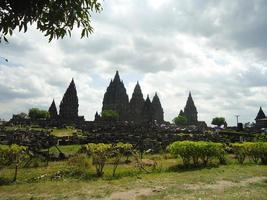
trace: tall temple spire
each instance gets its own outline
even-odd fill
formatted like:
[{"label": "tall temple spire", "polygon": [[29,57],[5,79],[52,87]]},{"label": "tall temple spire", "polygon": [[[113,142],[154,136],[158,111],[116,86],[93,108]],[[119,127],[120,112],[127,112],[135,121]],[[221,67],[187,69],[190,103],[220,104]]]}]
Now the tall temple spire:
[{"label": "tall temple spire", "polygon": [[134,91],[132,95],[132,97],[129,104],[129,118],[130,120],[138,123],[142,121],[142,111],[144,103],[145,102],[143,96],[139,82],[137,82],[136,87],[135,85]]},{"label": "tall temple spire", "polygon": [[114,81],[111,81],[104,95],[102,110],[102,112],[105,110],[111,110],[116,111],[119,115],[119,120],[128,120],[128,111],[129,101],[127,93],[123,83],[120,79],[118,70],[117,70],[113,80]]},{"label": "tall temple spire", "polygon": [[50,115],[50,119],[54,119],[52,120],[57,119],[58,115],[57,109],[56,106],[54,99],[53,100],[48,110],[48,111]]},{"label": "tall temple spire", "polygon": [[259,110],[259,111],[255,119],[256,120],[262,119],[266,117],[264,112],[263,111],[261,106]]},{"label": "tall temple spire", "polygon": [[197,116],[198,113],[192,97],[191,92],[190,90],[189,94],[186,104],[185,108],[184,109],[184,115],[187,119],[187,123],[190,125],[196,125],[198,121]]},{"label": "tall temple spire", "polygon": [[77,93],[76,88],[73,77],[64,95],[60,104],[60,108],[59,115],[61,120],[67,123],[74,123],[78,118],[78,106],[79,108]]},{"label": "tall temple spire", "polygon": [[153,108],[148,94],[147,97],[143,106],[142,113],[143,121],[146,122],[152,122],[153,120]]},{"label": "tall temple spire", "polygon": [[114,78],[114,82],[120,82],[120,78],[118,70],[117,70],[115,75]]},{"label": "tall temple spire", "polygon": [[164,121],[164,116],[163,116],[164,114],[163,109],[160,102],[159,98],[157,94],[157,91],[154,96],[151,104],[153,109],[153,120],[155,120],[159,123],[165,122]]}]

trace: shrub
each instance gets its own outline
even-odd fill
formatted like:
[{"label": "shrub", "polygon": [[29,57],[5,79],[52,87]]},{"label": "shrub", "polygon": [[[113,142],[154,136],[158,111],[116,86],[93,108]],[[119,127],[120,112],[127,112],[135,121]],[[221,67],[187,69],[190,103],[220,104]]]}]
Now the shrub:
[{"label": "shrub", "polygon": [[112,147],[112,153],[111,151],[113,158],[114,156],[113,167],[113,171],[112,175],[115,176],[116,170],[120,162],[122,157],[124,156],[128,156],[131,151],[133,147],[132,145],[127,143],[122,143],[120,142],[116,144]]},{"label": "shrub", "polygon": [[87,153],[92,156],[92,160],[93,166],[94,164],[96,168],[96,172],[97,176],[101,176],[105,173],[103,173],[103,169],[105,165],[106,161],[110,155],[110,152],[112,148],[112,146],[111,144],[97,143],[99,144],[90,143],[86,145]]},{"label": "shrub", "polygon": [[236,143],[232,144],[232,148],[235,155],[237,159],[240,164],[243,164],[246,157],[253,161],[257,164],[261,159],[261,161],[263,164],[267,164],[267,142],[246,142],[242,143]]},{"label": "shrub", "polygon": [[49,112],[45,110],[43,110],[36,108],[31,108],[30,110],[29,108],[29,112],[28,116],[32,119],[34,120],[39,119],[46,119],[50,117]]},{"label": "shrub", "polygon": [[236,143],[234,144],[232,144],[232,148],[233,152],[234,153],[236,158],[237,158],[239,164],[243,164],[246,157],[246,152],[244,144]]},{"label": "shrub", "polygon": [[187,119],[185,116],[180,115],[176,117],[172,120],[174,124],[175,123],[177,125],[186,125],[188,120]]},{"label": "shrub", "polygon": [[172,154],[176,156],[180,156],[183,160],[183,164],[187,166],[191,163],[189,162],[192,161],[195,166],[199,165],[199,161],[203,161],[202,162],[203,165],[207,165],[213,158],[217,158],[220,162],[221,164],[224,160],[225,162],[224,156],[224,152],[223,145],[218,143],[199,141],[201,142],[185,141],[178,141],[171,144],[167,147],[167,150]]},{"label": "shrub", "polygon": [[104,120],[111,121],[115,121],[119,119],[119,115],[118,112],[111,110],[104,110],[101,115],[102,119]]},{"label": "shrub", "polygon": [[1,169],[5,166],[6,166],[10,165],[14,163],[15,165],[15,169],[13,179],[13,181],[16,181],[17,177],[18,169],[19,164],[23,161],[22,160],[26,158],[27,156],[26,152],[27,148],[23,146],[15,145],[17,144],[12,144],[10,147],[6,148],[0,147],[0,169]]}]

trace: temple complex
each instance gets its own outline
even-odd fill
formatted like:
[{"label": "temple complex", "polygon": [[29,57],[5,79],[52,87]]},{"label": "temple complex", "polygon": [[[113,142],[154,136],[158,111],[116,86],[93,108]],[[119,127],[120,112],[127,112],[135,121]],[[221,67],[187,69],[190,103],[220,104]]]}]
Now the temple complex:
[{"label": "temple complex", "polygon": [[59,120],[63,123],[69,124],[73,123],[77,123],[79,121],[83,119],[83,117],[79,117],[78,114],[78,108],[79,106],[77,92],[75,84],[73,78],[63,97],[60,104],[59,116]]},{"label": "temple complex", "polygon": [[128,113],[129,101],[127,93],[123,83],[120,79],[118,71],[117,70],[114,79],[112,80],[111,81],[104,95],[102,110],[102,112],[105,110],[111,110],[116,111],[119,115],[119,120],[128,120]]},{"label": "temple complex", "polygon": [[[140,123],[149,121],[152,122],[156,121],[159,123],[164,123],[163,109],[160,102],[157,92],[151,102],[148,96],[145,102],[142,91],[138,81],[135,87],[130,102],[125,88],[122,80],[120,80],[119,72],[117,70],[115,76],[110,83],[104,95],[102,110],[102,112],[105,110],[111,110],[116,111],[119,115],[119,121],[130,121],[136,123]],[[96,115],[94,119],[99,119]]]},{"label": "temple complex", "polygon": [[54,99],[53,100],[48,110],[48,111],[50,115],[50,119],[54,120],[58,119],[58,114],[56,106]]},{"label": "temple complex", "polygon": [[192,97],[191,92],[189,92],[189,94],[184,111],[181,110],[179,114],[179,115],[184,116],[186,117],[187,121],[187,125],[198,125],[198,119],[197,115],[198,113]]},{"label": "temple complex", "polygon": [[158,96],[156,92],[155,95],[155,97],[154,95],[151,105],[152,103],[153,113],[153,117],[152,115],[153,120],[156,120],[158,124],[159,123],[163,123],[164,121],[163,116],[164,114],[163,109],[162,107]]},{"label": "temple complex", "polygon": [[144,104],[142,111],[142,118],[143,122],[153,122],[154,119],[153,118],[154,111],[152,105],[152,104],[148,95],[147,96],[147,97]]},{"label": "temple complex", "polygon": [[267,128],[267,118],[261,107],[260,107],[259,111],[255,119],[256,123],[256,126],[254,126],[258,129],[265,128]]},{"label": "temple complex", "polygon": [[129,119],[130,121],[134,121],[138,123],[142,122],[142,112],[145,101],[142,93],[141,88],[138,82],[137,81],[136,87],[135,85],[134,91],[132,95],[132,97],[129,104]]}]

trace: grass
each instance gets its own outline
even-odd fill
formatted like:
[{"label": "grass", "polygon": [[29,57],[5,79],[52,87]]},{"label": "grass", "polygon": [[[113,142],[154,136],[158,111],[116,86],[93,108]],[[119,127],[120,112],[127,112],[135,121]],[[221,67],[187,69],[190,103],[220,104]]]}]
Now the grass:
[{"label": "grass", "polygon": [[[244,165],[240,165],[231,160],[230,164],[218,166],[214,165],[206,168],[197,168],[185,169],[180,166],[181,162],[179,159],[167,158],[165,160],[164,155],[151,156],[157,160],[159,168],[155,172],[148,174],[141,172],[134,167],[134,163],[119,165],[116,177],[112,177],[112,165],[108,163],[105,167],[105,174],[101,179],[94,176],[94,166],[92,166],[86,171],[84,176],[76,176],[73,174],[63,173],[62,177],[58,179],[51,179],[58,171],[67,172],[72,168],[66,161],[54,162],[50,162],[46,168],[45,166],[34,168],[23,168],[19,170],[18,177],[18,182],[14,184],[4,185],[0,186],[0,199],[101,199],[105,198],[140,199],[148,200],[157,199],[267,199],[267,166],[253,164],[247,161]],[[13,169],[5,169],[0,172],[0,177],[7,179],[12,177]],[[36,177],[46,174],[43,179],[37,180]]]},{"label": "grass", "polygon": [[76,131],[75,129],[67,128],[57,129],[59,128],[54,128],[51,133],[53,135],[57,136],[57,137],[72,136]]},{"label": "grass", "polygon": [[[80,150],[81,146],[82,145],[58,145],[58,147],[63,153],[68,155],[69,154],[74,154],[78,152]],[[57,147],[53,147],[49,149],[49,152],[52,153],[59,153],[57,149],[55,148]]]}]

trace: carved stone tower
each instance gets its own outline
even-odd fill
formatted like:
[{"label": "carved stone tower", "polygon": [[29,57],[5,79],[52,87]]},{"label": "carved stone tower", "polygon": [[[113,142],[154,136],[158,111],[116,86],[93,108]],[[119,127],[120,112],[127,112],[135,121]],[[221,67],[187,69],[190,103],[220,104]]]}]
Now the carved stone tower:
[{"label": "carved stone tower", "polygon": [[162,107],[158,96],[156,92],[155,95],[153,98],[152,102],[153,114],[152,118],[158,122],[156,123],[163,123],[164,121],[164,114],[163,109]]},{"label": "carved stone tower", "polygon": [[56,120],[58,118],[58,114],[54,99],[53,100],[48,110],[48,111],[50,115],[50,119],[52,120]]},{"label": "carved stone tower", "polygon": [[189,125],[197,125],[198,121],[197,113],[198,115],[198,113],[192,97],[191,94],[191,92],[189,92],[189,96],[187,100],[186,105],[184,109],[184,115],[187,119],[188,126]]},{"label": "carved stone tower", "polygon": [[154,111],[152,105],[152,104],[148,95],[147,96],[147,97],[142,110],[142,114],[143,122],[153,122],[153,115]]},{"label": "carved stone tower", "polygon": [[61,121],[65,123],[75,123],[78,119],[78,106],[79,108],[77,93],[75,84],[73,78],[72,80],[64,95],[60,104],[60,108],[59,115]]},{"label": "carved stone tower", "polygon": [[119,120],[128,120],[128,116],[129,102],[128,96],[126,92],[126,90],[122,81],[120,80],[119,73],[117,70],[116,73],[113,81],[112,79],[104,95],[102,110],[102,112],[105,110],[111,110],[116,111],[119,115]]},{"label": "carved stone tower", "polygon": [[129,120],[138,123],[142,122],[142,110],[145,102],[143,96],[139,83],[137,81],[136,87],[135,85],[134,91],[132,95],[132,97],[129,104]]},{"label": "carved stone tower", "polygon": [[260,107],[259,111],[255,119],[256,121],[262,119],[266,117],[264,112],[263,111],[261,107]]}]

